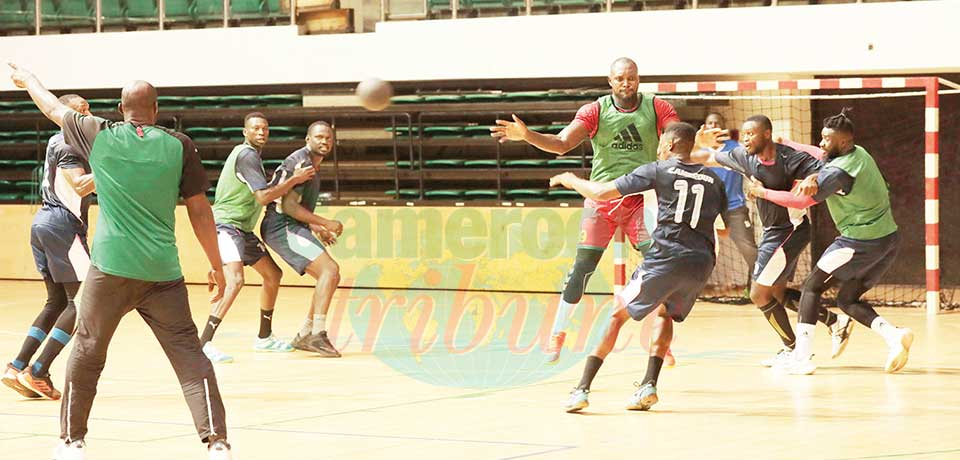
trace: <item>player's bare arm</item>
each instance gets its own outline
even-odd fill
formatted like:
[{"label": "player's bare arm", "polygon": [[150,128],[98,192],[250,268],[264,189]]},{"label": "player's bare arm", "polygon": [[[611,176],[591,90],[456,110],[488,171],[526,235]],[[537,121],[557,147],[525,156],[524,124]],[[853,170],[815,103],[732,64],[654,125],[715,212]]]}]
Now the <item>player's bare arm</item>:
[{"label": "player's bare arm", "polygon": [[512,115],[513,121],[503,120],[496,120],[496,126],[490,128],[492,137],[496,138],[502,143],[509,141],[524,141],[546,152],[562,155],[572,150],[589,138],[590,134],[586,126],[577,121],[572,122],[558,134],[545,134],[530,130],[524,122],[516,115]]},{"label": "player's bare arm", "polygon": [[222,260],[220,255],[214,218],[211,206],[205,195],[201,193],[184,199],[184,203],[187,209],[188,216],[198,241],[207,257],[211,267],[208,273],[208,291],[215,291],[209,302],[218,302],[223,296],[226,283],[224,277]]},{"label": "player's bare arm", "polygon": [[45,116],[58,126],[62,128],[64,115],[71,109],[66,105],[60,102],[55,95],[54,95],[44,87],[37,77],[27,70],[19,67],[13,63],[7,63],[13,70],[11,77],[14,84],[19,88],[26,89],[37,106]]},{"label": "player's bare arm", "polygon": [[617,189],[613,181],[602,183],[582,179],[569,172],[568,172],[550,178],[550,187],[561,186],[566,188],[575,190],[582,195],[587,198],[599,201],[604,201],[618,198],[622,195]]},{"label": "player's bare arm", "polygon": [[265,206],[274,201],[287,195],[296,186],[312,179],[317,171],[311,166],[297,168],[289,180],[284,181],[272,187],[254,192],[255,198],[259,204]]}]

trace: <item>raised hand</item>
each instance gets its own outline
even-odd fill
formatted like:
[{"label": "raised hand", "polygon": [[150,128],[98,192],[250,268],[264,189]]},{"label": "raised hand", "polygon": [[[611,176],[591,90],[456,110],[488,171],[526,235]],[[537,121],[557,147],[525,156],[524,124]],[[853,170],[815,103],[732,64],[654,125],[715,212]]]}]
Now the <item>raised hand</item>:
[{"label": "raised hand", "polygon": [[491,136],[498,139],[502,143],[508,141],[524,141],[529,130],[526,124],[518,117],[514,114],[512,117],[513,121],[501,120],[496,120],[496,126],[490,127]]},{"label": "raised hand", "polygon": [[33,74],[27,70],[19,67],[13,63],[7,63],[13,69],[13,73],[11,75],[11,79],[15,85],[19,88],[26,88],[28,80],[33,77]]},{"label": "raised hand", "polygon": [[717,128],[706,129],[702,124],[696,135],[695,141],[697,147],[716,149],[722,146],[722,142],[730,139],[730,134],[728,130]]}]

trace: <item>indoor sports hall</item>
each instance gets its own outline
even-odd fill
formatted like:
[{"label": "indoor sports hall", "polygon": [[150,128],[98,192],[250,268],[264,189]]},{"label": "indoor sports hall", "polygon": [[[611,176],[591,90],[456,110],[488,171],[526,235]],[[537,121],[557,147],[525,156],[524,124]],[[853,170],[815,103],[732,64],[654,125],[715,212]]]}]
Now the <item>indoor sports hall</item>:
[{"label": "indoor sports hall", "polygon": [[947,46],[960,40],[960,3],[951,1],[649,0],[0,0],[0,367],[0,449],[3,460],[267,459],[960,459],[958,388],[960,384],[960,247],[952,238],[960,224],[960,56]]}]

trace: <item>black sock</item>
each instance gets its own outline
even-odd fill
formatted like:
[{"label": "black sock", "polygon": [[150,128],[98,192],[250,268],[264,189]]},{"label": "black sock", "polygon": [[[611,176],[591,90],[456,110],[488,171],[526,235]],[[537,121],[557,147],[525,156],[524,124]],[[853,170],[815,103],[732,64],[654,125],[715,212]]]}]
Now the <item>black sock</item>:
[{"label": "black sock", "polygon": [[34,363],[32,370],[33,375],[37,377],[45,377],[49,375],[49,368],[54,359],[60,354],[63,349],[69,342],[76,328],[76,310],[74,300],[80,284],[79,282],[72,283],[63,283],[67,294],[67,307],[57,320],[50,334],[50,340],[47,341],[39,357]]},{"label": "black sock", "polygon": [[269,337],[272,333],[272,322],[273,310],[266,310],[260,309],[260,327],[258,337],[262,339]]},{"label": "black sock", "polygon": [[47,292],[47,299],[44,307],[33,323],[17,357],[12,363],[16,367],[21,370],[26,367],[61,314],[67,306],[67,295],[63,284],[54,282],[49,278],[45,278],[44,281]]},{"label": "black sock", "polygon": [[603,362],[603,359],[592,355],[587,358],[581,380],[577,388],[580,389],[589,389],[592,382]]},{"label": "black sock", "polygon": [[765,317],[770,324],[781,339],[785,347],[792,349],[794,347],[796,339],[784,306],[775,299],[760,308]]},{"label": "black sock", "polygon": [[200,338],[201,346],[212,340],[217,328],[223,320],[212,315],[209,316],[203,332]]},{"label": "black sock", "polygon": [[[794,289],[786,289],[785,294],[785,301],[784,308],[799,313],[798,307],[801,297],[801,292]],[[822,323],[829,327],[836,323],[837,319],[837,315],[825,308],[821,306],[818,311],[817,321]]]},{"label": "black sock", "polygon": [[651,383],[655,386],[658,379],[660,371],[664,361],[663,358],[651,355],[648,361],[648,367],[642,384]]}]

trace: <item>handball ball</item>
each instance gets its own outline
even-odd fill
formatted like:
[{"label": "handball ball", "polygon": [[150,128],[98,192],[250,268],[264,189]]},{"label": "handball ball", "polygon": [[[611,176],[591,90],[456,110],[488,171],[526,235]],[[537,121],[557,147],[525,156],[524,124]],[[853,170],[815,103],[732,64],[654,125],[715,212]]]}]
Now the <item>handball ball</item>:
[{"label": "handball ball", "polygon": [[391,84],[382,80],[374,78],[370,78],[359,83],[356,89],[356,94],[362,106],[367,109],[373,111],[381,111],[388,107],[393,94],[393,89]]}]

